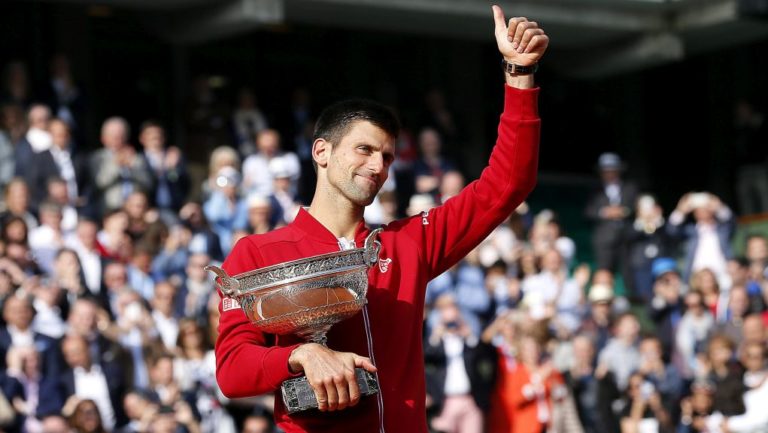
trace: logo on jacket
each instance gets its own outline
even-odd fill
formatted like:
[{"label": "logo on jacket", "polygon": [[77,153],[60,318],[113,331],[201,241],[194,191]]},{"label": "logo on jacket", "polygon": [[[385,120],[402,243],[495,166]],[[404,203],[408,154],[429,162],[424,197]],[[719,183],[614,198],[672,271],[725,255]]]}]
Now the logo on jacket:
[{"label": "logo on jacket", "polygon": [[392,261],[391,257],[386,259],[379,259],[378,263],[380,271],[383,273],[387,272]]},{"label": "logo on jacket", "polygon": [[224,297],[222,301],[222,309],[224,312],[232,310],[238,309],[241,307],[238,301],[234,299],[228,297]]}]

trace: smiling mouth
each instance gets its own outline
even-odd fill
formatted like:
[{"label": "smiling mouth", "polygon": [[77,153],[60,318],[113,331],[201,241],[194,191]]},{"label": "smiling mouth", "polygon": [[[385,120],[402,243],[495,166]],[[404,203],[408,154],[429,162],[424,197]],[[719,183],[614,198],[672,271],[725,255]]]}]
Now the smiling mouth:
[{"label": "smiling mouth", "polygon": [[356,175],[359,177],[370,183],[375,186],[378,186],[378,182],[373,178],[368,176],[362,175]]}]

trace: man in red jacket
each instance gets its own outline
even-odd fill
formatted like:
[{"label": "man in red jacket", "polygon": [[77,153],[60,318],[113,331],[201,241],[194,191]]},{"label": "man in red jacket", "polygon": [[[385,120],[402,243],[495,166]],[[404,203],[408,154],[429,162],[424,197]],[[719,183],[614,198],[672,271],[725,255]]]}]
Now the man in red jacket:
[{"label": "man in red jacket", "polygon": [[[359,314],[334,326],[327,335],[327,347],[288,336],[267,335],[257,330],[233,301],[224,298],[220,304],[221,316],[216,351],[218,383],[226,396],[243,397],[277,391],[283,381],[304,373],[316,394],[320,410],[288,414],[278,397],[274,417],[285,432],[426,432],[424,371],[422,345],[422,321],[426,283],[456,263],[502,222],[535,187],[540,123],[532,72],[548,45],[548,38],[536,23],[515,17],[507,23],[500,8],[494,6],[495,36],[505,69],[505,105],[498,129],[499,136],[488,165],[478,180],[441,206],[386,226],[379,236],[381,244],[378,265],[369,270],[368,304]],[[399,123],[387,108],[367,101],[344,101],[327,108],[318,118],[312,151],[318,178],[314,197],[309,209],[302,209],[290,225],[266,234],[248,236],[238,242],[222,267],[232,276],[254,269],[361,245],[370,231],[364,224],[363,211],[382,187],[393,159]],[[354,374],[355,366],[376,373],[381,391],[375,396],[360,398]]]}]

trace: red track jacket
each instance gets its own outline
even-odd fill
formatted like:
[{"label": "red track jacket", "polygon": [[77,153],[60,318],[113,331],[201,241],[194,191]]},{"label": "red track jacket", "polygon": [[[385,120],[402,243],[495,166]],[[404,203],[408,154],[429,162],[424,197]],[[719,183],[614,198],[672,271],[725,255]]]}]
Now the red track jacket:
[{"label": "red track jacket", "polygon": [[[378,264],[369,269],[368,310],[334,326],[328,334],[328,345],[332,350],[352,352],[370,357],[377,367],[381,391],[377,396],[364,397],[357,406],[340,411],[328,412],[310,411],[289,416],[285,411],[280,396],[276,398],[275,418],[281,428],[288,432],[426,432],[424,363],[422,349],[422,329],[425,289],[427,282],[459,261],[511,213],[533,189],[536,179],[540,124],[537,107],[538,89],[521,90],[505,86],[505,105],[498,129],[498,139],[487,166],[479,178],[443,205],[422,214],[388,224],[378,238],[382,245]],[[283,337],[263,334],[250,324],[242,311],[224,298],[219,306],[221,313],[218,339],[216,343],[217,379],[224,394],[230,397],[243,397],[278,391],[281,382],[292,377],[287,361],[291,351],[302,342],[293,336]],[[239,241],[222,266],[231,276],[258,268],[310,256],[338,251],[340,247],[337,238],[303,209],[290,225],[266,234],[249,236]],[[361,247],[370,230],[361,222],[357,228],[355,239],[357,247]]]}]

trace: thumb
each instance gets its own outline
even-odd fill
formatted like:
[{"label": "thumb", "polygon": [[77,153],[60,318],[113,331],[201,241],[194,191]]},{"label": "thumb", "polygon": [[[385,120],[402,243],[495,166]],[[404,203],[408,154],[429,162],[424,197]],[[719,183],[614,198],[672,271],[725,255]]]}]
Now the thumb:
[{"label": "thumb", "polygon": [[356,354],[354,359],[355,367],[359,367],[364,369],[370,372],[376,372],[377,368],[373,364],[369,358],[360,356]]},{"label": "thumb", "polygon": [[506,37],[507,31],[506,21],[504,15],[503,11],[499,5],[493,5],[492,8],[494,18],[495,28],[495,33],[497,37],[501,36],[502,37]]}]

